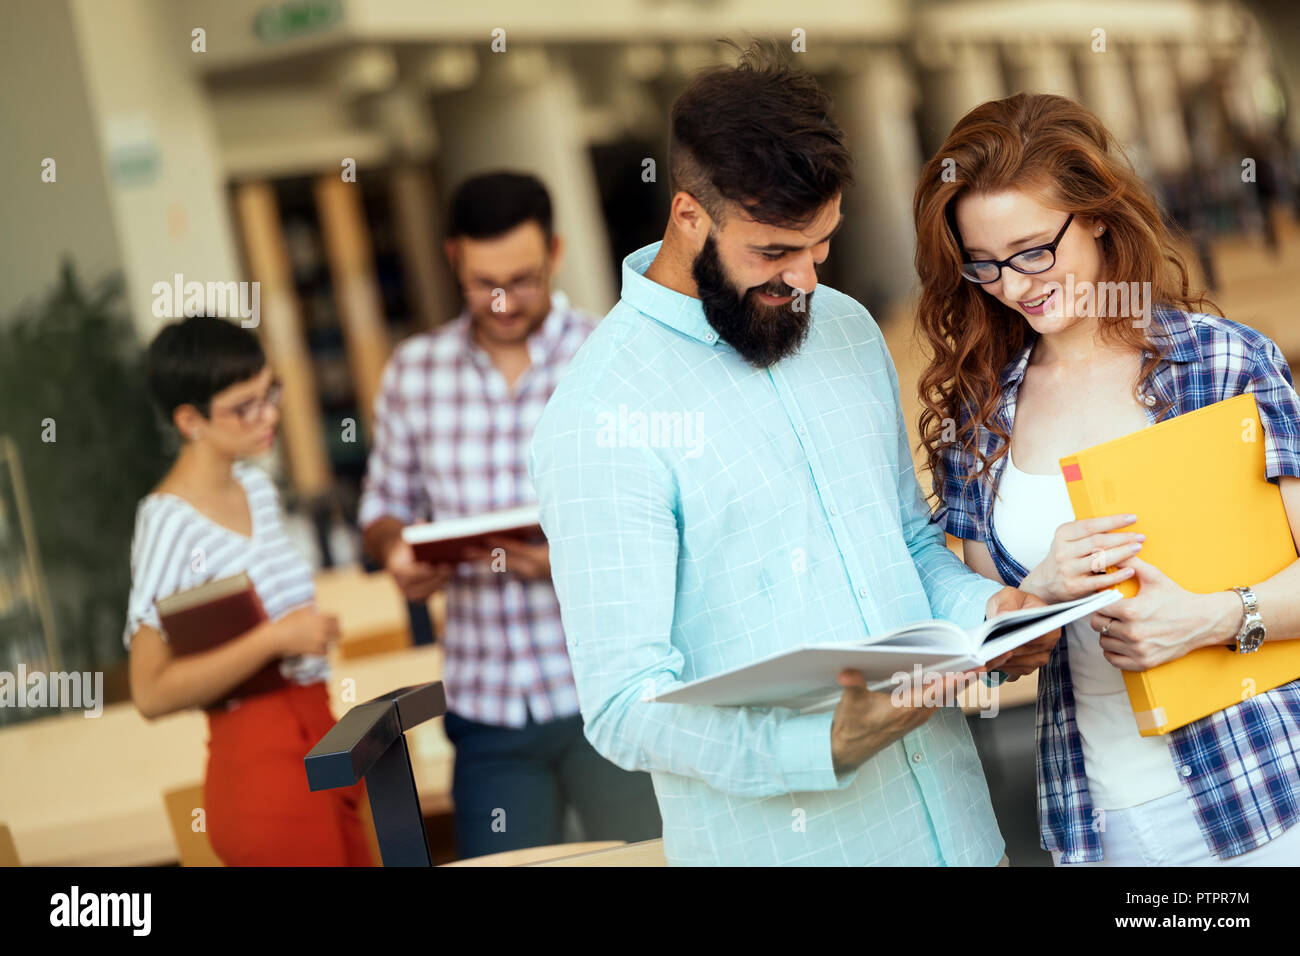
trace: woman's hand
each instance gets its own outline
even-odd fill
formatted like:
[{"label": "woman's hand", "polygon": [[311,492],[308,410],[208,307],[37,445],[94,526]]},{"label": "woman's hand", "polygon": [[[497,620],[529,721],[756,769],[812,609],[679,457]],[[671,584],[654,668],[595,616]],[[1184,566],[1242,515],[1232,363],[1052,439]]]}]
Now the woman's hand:
[{"label": "woman's hand", "polygon": [[[1001,670],[1009,680],[1013,681],[1046,665],[1053,649],[1063,633],[1060,627],[988,662],[986,666],[989,671]],[[986,606],[986,620],[1017,609],[1043,606],[1045,602],[1037,596],[1024,590],[1010,587],[1005,587],[990,598]]]},{"label": "woman's hand", "polygon": [[286,657],[298,655],[323,655],[340,634],[336,616],[323,614],[309,606],[290,612],[272,623],[273,642],[281,656]]},{"label": "woman's hand", "polygon": [[1049,604],[1077,599],[1116,585],[1132,577],[1134,569],[1121,566],[1116,572],[1105,574],[1092,574],[1094,554],[1100,548],[1104,553],[1098,564],[1103,567],[1119,566],[1122,561],[1138,553],[1146,535],[1131,533],[1113,533],[1115,529],[1135,523],[1137,516],[1121,514],[1064,523],[1056,529],[1047,557],[1020,582],[1021,589],[1037,595]]},{"label": "woman's hand", "polygon": [[1099,640],[1103,655],[1113,666],[1123,670],[1141,671],[1178,658],[1200,647],[1227,644],[1238,632],[1244,613],[1240,598],[1232,591],[1199,594],[1186,591],[1153,565],[1134,557],[1122,563],[1136,572],[1140,589],[1137,596],[1110,604],[1092,616],[1089,624],[1102,635]]}]

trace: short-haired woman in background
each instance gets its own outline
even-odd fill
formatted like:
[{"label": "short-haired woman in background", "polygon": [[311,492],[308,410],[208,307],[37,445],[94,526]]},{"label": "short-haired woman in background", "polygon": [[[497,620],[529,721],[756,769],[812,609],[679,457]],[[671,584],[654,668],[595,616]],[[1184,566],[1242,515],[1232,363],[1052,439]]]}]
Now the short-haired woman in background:
[{"label": "short-haired woman in background", "polygon": [[[1100,121],[1079,104],[1059,96],[1021,94],[979,106],[960,120],[922,172],[914,202],[922,292],[917,320],[933,357],[921,378],[921,433],[948,532],[964,540],[965,562],[980,573],[1055,603],[1137,578],[1141,592],[1069,627],[1047,657],[1012,664],[1042,664],[1036,709],[1040,837],[1056,863],[1122,865],[1294,864],[1300,857],[1300,685],[1296,680],[1159,737],[1140,737],[1121,672],[1152,667],[1203,646],[1233,644],[1243,624],[1245,599],[1232,590],[1205,595],[1188,593],[1140,557],[1141,536],[1121,530],[1133,521],[1122,514],[1076,522],[1057,462],[1061,457],[1249,390],[1256,394],[1266,440],[1268,478],[1279,485],[1294,538],[1300,538],[1300,405],[1288,366],[1276,344],[1252,328],[1206,313],[1155,203]],[[1235,582],[1254,590],[1269,642],[1300,637],[1300,566],[1298,561],[1265,581]],[[1150,314],[1097,315],[1062,292],[1102,282],[1136,283],[1150,290]],[[1116,572],[1093,574],[1093,553],[1099,548]]]},{"label": "short-haired woman in background", "polygon": [[[130,650],[131,697],[148,719],[195,706],[207,710],[209,741],[204,797],[207,833],[215,851],[227,865],[373,865],[357,808],[364,786],[309,793],[302,758],[333,724],[325,685],[327,644],[337,635],[337,621],[315,610],[311,569],[286,538],[274,484],[262,470],[242,460],[266,451],[273,442],[278,421],[279,386],[253,333],[217,318],[193,317],[163,327],[147,350],[147,373],[152,394],[181,439],[181,449],[166,476],[138,505],[131,556],[132,582],[125,639]],[[212,650],[180,657],[172,655],[154,600],[246,571],[266,612],[267,621]],[[283,660],[281,671],[290,681],[285,688],[218,704],[231,690],[273,660]]]}]

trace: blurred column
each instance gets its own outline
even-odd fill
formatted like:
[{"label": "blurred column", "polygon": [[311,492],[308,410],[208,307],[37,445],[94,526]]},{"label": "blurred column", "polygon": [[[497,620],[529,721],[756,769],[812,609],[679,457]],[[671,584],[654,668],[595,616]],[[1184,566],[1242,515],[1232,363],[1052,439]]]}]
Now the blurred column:
[{"label": "blurred column", "polygon": [[390,348],[390,343],[374,266],[374,257],[359,184],[355,182],[344,182],[338,173],[332,172],[321,176],[315,181],[315,195],[340,323],[343,331],[359,412],[365,427],[369,430],[374,403]]},{"label": "blurred column", "polygon": [[917,54],[922,67],[922,83],[924,111],[924,148],[928,152],[939,147],[957,121],[974,107],[986,101],[1002,98],[1006,93],[996,47],[940,36],[924,35],[917,41]]},{"label": "blurred column", "polygon": [[270,362],[283,385],[282,422],[286,440],[291,476],[295,490],[306,499],[324,496],[331,488],[332,478],[320,426],[321,415],[312,365],[303,333],[301,316],[277,203],[271,184],[264,182],[246,182],[235,189],[235,204],[251,277],[260,284],[261,338]]},{"label": "blurred column", "polygon": [[391,170],[389,183],[392,213],[396,225],[406,293],[423,329],[433,329],[452,317],[455,306],[454,281],[446,262],[441,243],[443,232],[434,225],[441,219],[439,203],[429,170],[424,166],[411,163],[400,163]]},{"label": "blurred column", "polygon": [[1010,67],[1011,92],[1050,93],[1072,98],[1078,97],[1069,48],[1049,42],[1028,42],[1012,41],[1003,45]]},{"label": "blurred column", "polygon": [[1105,51],[1097,52],[1087,49],[1078,55],[1080,94],[1083,103],[1096,113],[1123,147],[1131,147],[1141,136],[1141,123],[1135,103],[1135,92],[1124,52],[1109,46]]},{"label": "blurred column", "polygon": [[922,160],[912,115],[919,93],[898,49],[870,50],[863,55],[845,59],[860,68],[834,79],[836,111],[854,157],[856,185],[844,199],[845,224],[836,245],[853,256],[853,268],[844,273],[843,291],[864,301],[883,318],[890,306],[908,295],[915,281],[913,258],[915,241],[911,202]]},{"label": "blurred column", "polygon": [[[69,17],[80,54],[74,63],[40,60],[39,47],[50,40],[43,32],[35,34],[33,102],[23,108],[62,111],[63,104],[49,98],[38,80],[50,69],[70,70],[84,85],[112,214],[111,235],[116,243],[126,285],[126,304],[142,338],[149,338],[168,318],[153,315],[153,284],[181,272],[187,281],[230,281],[242,279],[223,193],[224,182],[209,96],[198,70],[202,55],[191,51],[190,22],[178,31],[168,5],[152,0],[70,0],[21,6],[51,8],[51,27]],[[74,160],[65,152],[58,155],[60,170],[73,185],[59,186],[91,199],[82,189],[101,187],[99,176],[87,183],[81,156]],[[99,201],[86,201],[87,230],[99,240],[104,235]],[[54,226],[67,230],[80,230],[80,210]],[[10,29],[11,4],[4,4],[5,33]],[[10,151],[10,129],[4,128],[5,152]],[[6,81],[5,99],[15,98],[10,81]],[[5,63],[19,75],[23,61]],[[105,256],[96,252],[85,260],[91,264]],[[15,211],[5,206],[6,226]],[[35,156],[51,155],[43,144]],[[85,243],[79,240],[72,247],[81,252]],[[50,84],[57,91],[66,78]]]},{"label": "blurred column", "polygon": [[1286,111],[1289,137],[1294,141],[1300,141],[1300,108],[1295,108],[1294,104],[1300,104],[1300,6],[1293,0],[1245,0],[1245,5],[1258,22],[1263,40],[1272,51],[1273,59],[1285,89],[1285,97],[1294,106]]},{"label": "blurred column", "polygon": [[1135,49],[1133,61],[1136,98],[1139,103],[1146,157],[1151,170],[1159,176],[1173,176],[1189,171],[1191,161],[1175,63],[1166,47],[1153,43],[1142,43]]},{"label": "blurred column", "polygon": [[1251,37],[1242,44],[1226,73],[1224,85],[1224,103],[1226,112],[1235,130],[1253,137],[1265,135],[1276,127],[1284,111],[1284,94],[1275,80],[1268,51],[1261,38]]},{"label": "blurred column", "polygon": [[476,61],[462,49],[432,51],[424,55],[408,69],[408,78],[367,98],[373,125],[384,134],[392,161],[387,174],[390,209],[396,232],[406,295],[419,327],[432,330],[453,315],[457,304],[455,283],[441,247],[441,231],[434,226],[441,217],[431,172],[432,161],[437,152],[438,138],[431,111],[432,94],[440,90],[464,88],[476,74]]},{"label": "blurred column", "polygon": [[556,231],[565,239],[566,251],[554,285],[567,293],[575,306],[601,316],[616,302],[618,295],[595,175],[583,130],[582,114],[574,80],[567,65],[538,49],[511,45],[505,53],[483,53],[482,81],[468,89],[447,94],[435,101],[435,116],[440,135],[440,178],[448,190],[470,175],[497,169],[508,169],[532,173],[542,180],[552,198]]}]

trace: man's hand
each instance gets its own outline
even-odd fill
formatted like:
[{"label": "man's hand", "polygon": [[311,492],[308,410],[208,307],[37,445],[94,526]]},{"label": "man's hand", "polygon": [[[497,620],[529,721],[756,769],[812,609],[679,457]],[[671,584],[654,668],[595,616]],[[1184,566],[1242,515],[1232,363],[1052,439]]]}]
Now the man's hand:
[{"label": "man's hand", "polygon": [[[989,670],[1000,670],[1013,680],[1032,672],[1048,662],[1052,650],[1061,637],[1062,630],[1057,628],[989,662]],[[986,606],[986,621],[1007,612],[1029,607],[1047,606],[1045,602],[1035,595],[1010,587],[1005,587],[990,598]]]},{"label": "man's hand", "polygon": [[491,536],[484,539],[487,547],[469,550],[466,556],[470,561],[492,560],[498,556],[492,553],[498,549],[502,551],[503,565],[500,569],[524,579],[536,580],[550,578],[549,543],[531,544],[518,539],[506,536]]},{"label": "man's hand", "polygon": [[941,704],[953,698],[958,681],[964,682],[981,670],[932,676],[931,681],[941,681],[943,686],[935,688],[929,681],[925,686],[907,689],[905,704],[898,704],[895,690],[869,691],[861,671],[842,670],[837,680],[844,690],[833,717],[831,732],[831,748],[835,773],[844,773],[859,765],[928,720],[937,708],[921,704],[926,697]]},{"label": "man's hand", "polygon": [[416,560],[412,546],[399,538],[390,548],[386,556],[385,567],[391,574],[408,601],[425,602],[431,595],[445,587],[455,568],[450,564],[431,565]]}]

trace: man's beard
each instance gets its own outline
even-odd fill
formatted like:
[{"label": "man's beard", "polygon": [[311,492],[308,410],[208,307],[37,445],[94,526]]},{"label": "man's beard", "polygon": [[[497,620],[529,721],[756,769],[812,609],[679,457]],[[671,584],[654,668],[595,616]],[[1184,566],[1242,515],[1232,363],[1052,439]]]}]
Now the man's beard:
[{"label": "man's beard", "polygon": [[731,284],[722,267],[714,238],[710,233],[691,268],[706,319],[721,338],[735,349],[745,361],[757,368],[767,368],[798,350],[807,336],[812,292],[804,295],[801,310],[793,307],[801,301],[797,297],[789,303],[776,306],[765,305],[756,298],[759,291],[778,298],[796,294],[795,290],[780,282],[750,289],[743,293]]}]

